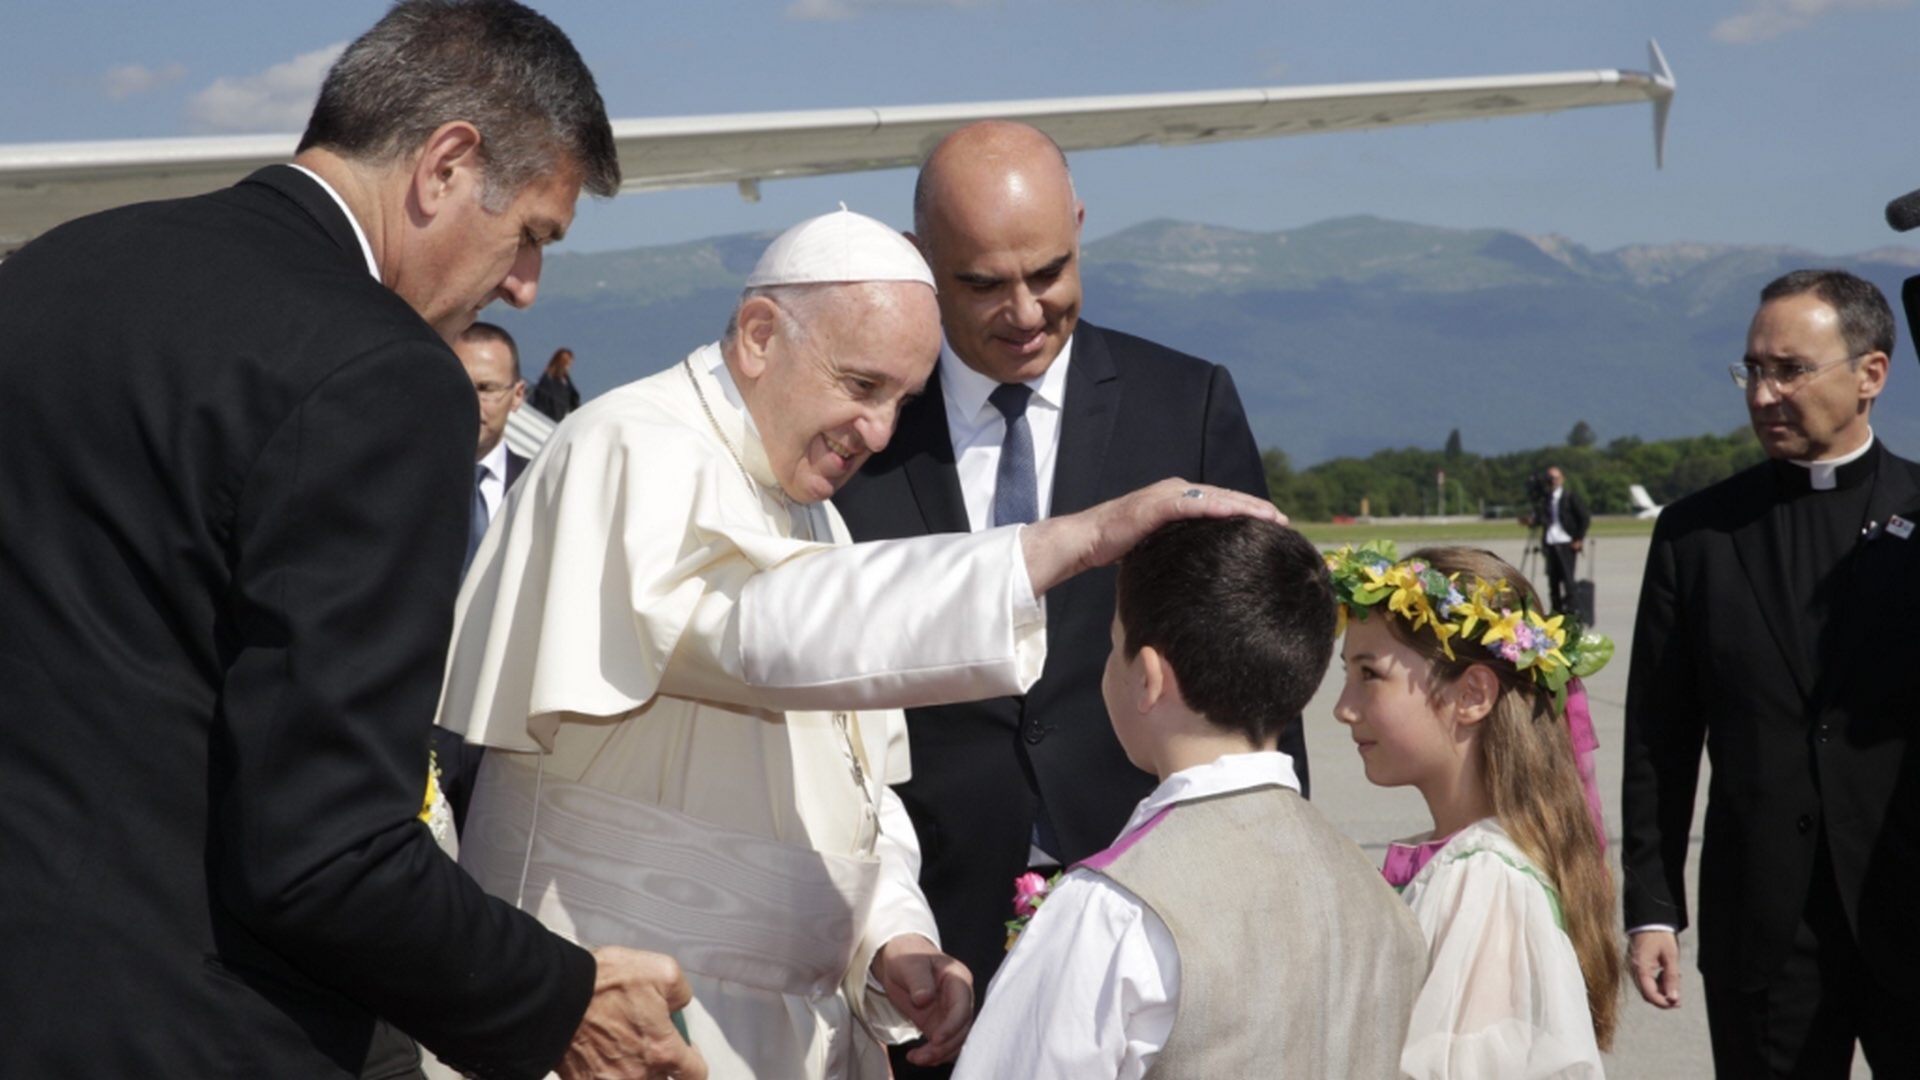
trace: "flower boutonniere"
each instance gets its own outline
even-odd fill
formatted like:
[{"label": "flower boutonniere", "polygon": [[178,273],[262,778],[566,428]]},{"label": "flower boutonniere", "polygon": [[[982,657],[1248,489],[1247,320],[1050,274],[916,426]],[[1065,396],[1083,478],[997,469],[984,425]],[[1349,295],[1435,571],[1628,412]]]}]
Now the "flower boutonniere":
[{"label": "flower boutonniere", "polygon": [[453,823],[451,809],[442,791],[441,772],[436,755],[430,748],[429,761],[422,807],[417,819],[428,825],[436,840],[444,846],[452,833]]},{"label": "flower boutonniere", "polygon": [[1016,878],[1013,905],[1016,917],[1006,922],[1007,934],[1005,949],[1011,951],[1017,940],[1041,905],[1063,878],[1065,870],[1054,873],[1050,878],[1043,878],[1038,872],[1027,872]]}]

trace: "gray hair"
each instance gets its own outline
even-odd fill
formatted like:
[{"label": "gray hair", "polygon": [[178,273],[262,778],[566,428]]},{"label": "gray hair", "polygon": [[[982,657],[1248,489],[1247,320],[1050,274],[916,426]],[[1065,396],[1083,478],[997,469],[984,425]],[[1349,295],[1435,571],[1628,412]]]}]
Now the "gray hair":
[{"label": "gray hair", "polygon": [[620,168],[610,126],[593,77],[565,34],[543,16],[511,0],[404,0],[350,45],[328,73],[298,151],[320,146],[352,158],[388,163],[412,153],[441,125],[455,121],[471,122],[482,135],[481,154],[486,166],[484,204],[497,212],[533,180],[567,163],[579,169],[585,191],[609,197],[620,188]]}]

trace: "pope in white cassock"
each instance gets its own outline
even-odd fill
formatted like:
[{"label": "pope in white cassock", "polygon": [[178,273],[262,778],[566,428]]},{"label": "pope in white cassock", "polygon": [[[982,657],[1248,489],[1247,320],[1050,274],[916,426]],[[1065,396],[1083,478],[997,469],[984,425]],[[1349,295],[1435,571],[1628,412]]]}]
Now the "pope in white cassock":
[{"label": "pope in white cassock", "polygon": [[486,536],[462,592],[439,724],[489,747],[461,843],[461,863],[485,886],[581,944],[630,946],[674,955],[694,989],[686,1026],[716,1077],[886,1077],[885,1043],[928,1036],[914,1057],[930,1065],[954,1057],[971,1021],[971,977],[937,948],[937,930],[916,881],[919,857],[913,828],[889,787],[910,775],[902,707],[1024,692],[1045,662],[1045,589],[1076,572],[1112,561],[1162,522],[1190,514],[1274,513],[1270,504],[1173,480],[1079,514],[982,532],[853,545],[827,498],[889,439],[898,408],[928,380],[941,343],[932,276],[912,244],[886,225],[843,209],[789,229],[762,256],[724,337],[663,372],[604,395],[568,418],[524,475]]}]

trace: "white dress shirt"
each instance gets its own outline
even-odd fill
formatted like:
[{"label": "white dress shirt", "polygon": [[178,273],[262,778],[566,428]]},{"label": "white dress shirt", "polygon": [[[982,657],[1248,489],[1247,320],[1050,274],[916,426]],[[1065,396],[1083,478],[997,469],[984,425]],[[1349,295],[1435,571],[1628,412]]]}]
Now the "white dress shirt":
[{"label": "white dress shirt", "polygon": [[505,494],[506,486],[505,476],[509,449],[503,438],[488,454],[480,459],[477,464],[485,468],[487,473],[478,481],[479,493],[484,504],[489,524],[497,514]]},{"label": "white dress shirt", "polygon": [[[954,1075],[956,1080],[990,1080],[1001,1077],[1138,1079],[1147,1072],[1173,1029],[1181,987],[1178,949],[1165,923],[1133,894],[1097,872],[1073,868],[1047,898],[992,981],[984,1007],[969,1036]],[[1272,751],[1230,755],[1172,774],[1137,806],[1116,844],[1174,804],[1236,791],[1274,785],[1300,790],[1289,754]]]},{"label": "white dress shirt", "polygon": [[[1004,416],[988,399],[1000,383],[972,369],[944,341],[938,369],[959,481],[972,532],[999,525],[991,517],[1001,449],[1007,426]],[[1041,517],[1049,516],[1067,376],[1073,346],[1071,337],[1044,374],[1026,383],[1033,391],[1026,412],[1034,448],[1036,479],[1036,508]]]},{"label": "white dress shirt", "polygon": [[1549,523],[1544,536],[1545,543],[1555,545],[1572,543],[1573,539],[1562,523],[1560,508],[1564,487],[1556,487],[1551,494],[1550,502]]}]

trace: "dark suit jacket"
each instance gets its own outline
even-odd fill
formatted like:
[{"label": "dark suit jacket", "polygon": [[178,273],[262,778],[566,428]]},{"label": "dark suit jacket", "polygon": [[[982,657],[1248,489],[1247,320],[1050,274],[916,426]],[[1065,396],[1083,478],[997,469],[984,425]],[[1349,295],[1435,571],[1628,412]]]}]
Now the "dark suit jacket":
[{"label": "dark suit jacket", "polygon": [[[913,819],[923,851],[922,880],[948,952],[968,964],[983,989],[1004,955],[1004,922],[1011,917],[1012,881],[1026,866],[1038,791],[1069,864],[1107,847],[1156,780],[1131,766],[1111,730],[1099,689],[1114,608],[1114,569],[1081,574],[1047,593],[1048,653],[1044,674],[1027,695],[908,711],[913,779],[897,789]],[[1224,368],[1081,320],[1073,340],[1050,512],[1073,513],[1171,475],[1266,496],[1265,473],[1230,375]],[[895,437],[834,500],[856,540],[870,540],[969,530],[938,377],[902,414]],[[1305,777],[1304,743],[1296,722],[1283,744]]]},{"label": "dark suit jacket", "polygon": [[593,959],[483,892],[441,853],[416,817],[469,515],[476,423],[471,385],[449,350],[407,304],[372,278],[345,214],[311,179],[280,165],[207,197],[113,210],[51,231],[0,266],[0,514],[0,1023],[0,1076],[338,1077],[356,1075],[378,1012],[453,1062],[491,1076],[537,1076],[558,1060],[592,993]]},{"label": "dark suit jacket", "polygon": [[1700,866],[1699,928],[1701,972],[1741,988],[1761,986],[1786,955],[1807,894],[1818,837],[1824,828],[1841,897],[1867,962],[1890,973],[1883,986],[1912,986],[1920,957],[1920,921],[1912,912],[1920,887],[1920,754],[1914,753],[1913,612],[1920,607],[1920,535],[1902,538],[1884,528],[1893,515],[1920,521],[1920,467],[1875,446],[1879,459],[1868,516],[1881,530],[1858,543],[1829,579],[1833,617],[1827,628],[1803,626],[1791,615],[1784,557],[1767,513],[1777,497],[1772,467],[1765,463],[1668,507],[1658,518],[1645,574],[1633,646],[1624,746],[1622,855],[1626,925],[1687,924],[1683,875],[1703,742],[1713,762]]},{"label": "dark suit jacket", "polygon": [[562,420],[580,406],[581,395],[568,376],[556,377],[543,373],[537,381],[528,399],[529,405],[556,422]]},{"label": "dark suit jacket", "polygon": [[1573,541],[1584,540],[1590,524],[1590,516],[1588,510],[1580,496],[1569,486],[1563,485],[1560,507],[1560,523]]}]

